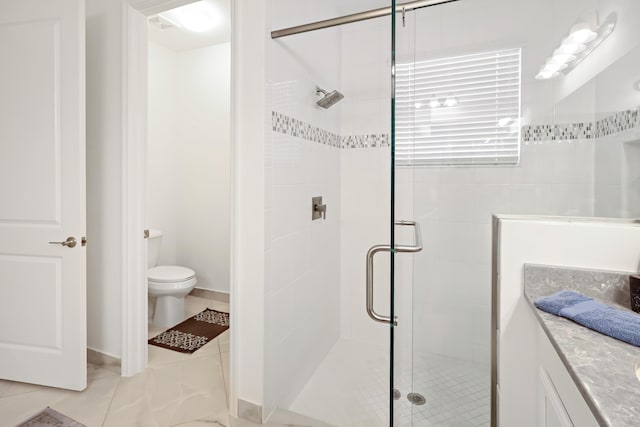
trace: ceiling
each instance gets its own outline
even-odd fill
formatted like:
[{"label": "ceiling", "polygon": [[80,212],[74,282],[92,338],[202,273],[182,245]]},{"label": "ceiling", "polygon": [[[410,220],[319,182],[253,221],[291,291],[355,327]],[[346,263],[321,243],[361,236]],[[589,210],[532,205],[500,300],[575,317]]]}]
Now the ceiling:
[{"label": "ceiling", "polygon": [[201,0],[214,10],[220,13],[221,17],[221,24],[208,31],[200,33],[193,32],[180,28],[172,27],[161,29],[158,25],[153,23],[157,15],[151,16],[148,28],[148,35],[150,41],[163,46],[174,51],[184,51],[208,46],[221,43],[230,42],[230,36],[231,25],[230,16],[230,0]]}]

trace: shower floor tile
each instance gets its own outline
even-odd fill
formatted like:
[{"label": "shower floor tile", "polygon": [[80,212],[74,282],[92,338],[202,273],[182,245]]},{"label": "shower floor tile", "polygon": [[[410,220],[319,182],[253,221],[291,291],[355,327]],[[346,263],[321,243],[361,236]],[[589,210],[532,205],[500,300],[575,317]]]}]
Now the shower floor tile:
[{"label": "shower floor tile", "polygon": [[[440,426],[445,427],[486,426],[490,425],[490,372],[488,366],[434,354],[413,355],[413,370],[411,363],[397,364],[395,386],[401,393],[401,397],[394,404],[394,426]],[[388,356],[386,348],[347,340],[339,340],[289,409],[337,426],[370,427],[388,427],[389,400],[388,395]],[[405,398],[410,391],[425,396],[426,404],[419,406],[413,405]]]}]

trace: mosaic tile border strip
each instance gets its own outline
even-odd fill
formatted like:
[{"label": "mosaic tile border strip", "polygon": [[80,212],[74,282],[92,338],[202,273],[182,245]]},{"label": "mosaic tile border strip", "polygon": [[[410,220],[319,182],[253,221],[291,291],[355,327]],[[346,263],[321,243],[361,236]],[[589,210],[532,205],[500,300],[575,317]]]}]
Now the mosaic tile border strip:
[{"label": "mosaic tile border strip", "polygon": [[291,117],[272,111],[272,130],[277,132],[311,141],[338,148],[341,148],[341,139],[338,134],[325,130]]},{"label": "mosaic tile border strip", "polygon": [[310,124],[280,113],[272,111],[272,129],[273,131],[338,148],[363,148],[390,147],[389,134],[375,134],[357,135],[341,136],[337,134],[314,126]]},{"label": "mosaic tile border strip", "polygon": [[341,136],[341,148],[358,148],[381,147],[390,147],[390,141],[389,134],[370,134],[366,135],[359,135]]},{"label": "mosaic tile border strip", "polygon": [[569,140],[591,140],[619,133],[633,129],[640,129],[640,106],[636,108],[615,113],[603,119],[591,122],[551,125],[527,125],[522,127],[522,142],[558,141]]},{"label": "mosaic tile border strip", "polygon": [[[615,113],[603,119],[592,122],[583,122],[564,124],[524,125],[521,130],[521,139],[522,143],[551,141],[565,141],[594,140],[601,137],[612,135],[634,129],[640,129],[640,105],[636,108]],[[390,147],[390,139],[389,134],[374,134],[341,136],[337,134],[314,126],[310,124],[274,111],[272,111],[272,127],[273,131],[338,148],[365,148]]]},{"label": "mosaic tile border strip", "polygon": [[596,122],[597,133],[596,137],[603,137],[633,129],[640,129],[640,105],[637,108],[616,113],[606,118]]},{"label": "mosaic tile border strip", "polygon": [[572,124],[548,125],[526,125],[522,127],[521,137],[522,142],[528,142],[566,140],[593,139],[595,134],[593,123],[574,123]]}]

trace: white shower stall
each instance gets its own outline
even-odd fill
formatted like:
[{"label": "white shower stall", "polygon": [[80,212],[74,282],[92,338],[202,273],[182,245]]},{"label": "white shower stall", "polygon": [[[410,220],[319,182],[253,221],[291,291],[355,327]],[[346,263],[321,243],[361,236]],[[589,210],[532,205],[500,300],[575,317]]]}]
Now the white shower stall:
[{"label": "white shower stall", "polygon": [[[394,29],[389,16],[268,40],[265,173],[265,276],[264,411],[285,408],[338,426],[429,425],[491,425],[491,338],[491,245],[493,213],[583,217],[632,217],[640,214],[637,186],[640,121],[640,91],[632,87],[640,61],[639,4],[622,0],[480,0],[462,0],[396,13]],[[273,0],[270,9],[272,31],[391,5],[391,1],[349,1]],[[571,70],[554,79],[537,79],[538,72],[576,23],[586,22],[598,32],[606,23],[615,23],[594,51]],[[378,254],[374,260],[374,310],[398,318],[396,327],[371,320],[366,311],[366,254],[373,245],[416,245],[413,227],[397,227],[391,236],[392,221],[409,220],[419,223],[422,251],[396,254]],[[317,107],[316,87],[343,92],[345,98],[328,109]],[[323,196],[327,219],[311,220],[314,196]],[[469,138],[469,147],[454,144]]]}]

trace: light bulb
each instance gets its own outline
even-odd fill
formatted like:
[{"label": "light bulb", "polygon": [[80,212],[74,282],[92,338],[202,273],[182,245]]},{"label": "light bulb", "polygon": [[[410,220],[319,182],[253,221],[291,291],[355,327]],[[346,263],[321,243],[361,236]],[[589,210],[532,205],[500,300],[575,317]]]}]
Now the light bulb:
[{"label": "light bulb", "polygon": [[558,76],[560,74],[557,72],[550,71],[543,69],[534,77],[539,80],[544,80],[553,78]]},{"label": "light bulb", "polygon": [[548,60],[548,64],[567,64],[573,61],[577,58],[573,55],[563,54],[555,54]]},{"label": "light bulb", "polygon": [[560,47],[554,51],[554,55],[558,55],[562,54],[567,55],[574,55],[582,52],[586,49],[585,45],[581,43],[577,43],[569,42],[565,39]]},{"label": "light bulb", "polygon": [[458,101],[456,97],[452,97],[450,96],[444,101],[444,105],[448,107],[452,107],[457,105],[458,103]]},{"label": "light bulb", "polygon": [[544,65],[543,70],[546,71],[553,73],[554,72],[558,72],[568,67],[569,66],[565,63],[551,63],[551,62]]},{"label": "light bulb", "polygon": [[418,109],[422,108],[422,105],[424,105],[420,102],[415,102],[414,107],[416,108],[414,109]]},{"label": "light bulb", "polygon": [[584,44],[591,42],[597,38],[597,33],[591,29],[590,25],[586,23],[580,23],[573,26],[570,31],[570,35],[566,38],[567,42]]},{"label": "light bulb", "polygon": [[429,105],[432,108],[437,108],[441,106],[441,103],[436,99],[434,98],[430,100]]}]

